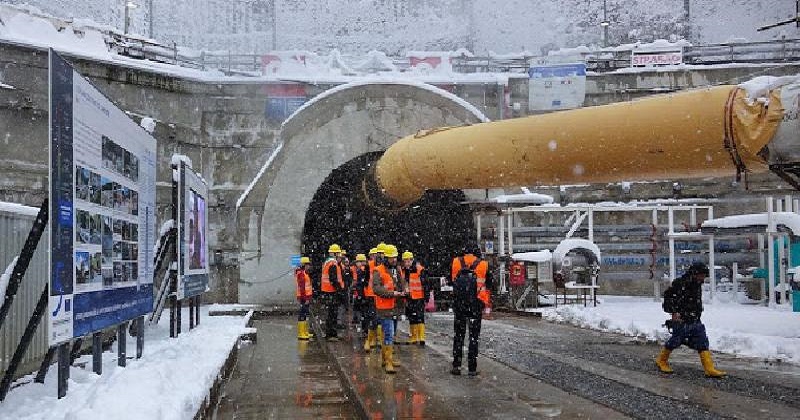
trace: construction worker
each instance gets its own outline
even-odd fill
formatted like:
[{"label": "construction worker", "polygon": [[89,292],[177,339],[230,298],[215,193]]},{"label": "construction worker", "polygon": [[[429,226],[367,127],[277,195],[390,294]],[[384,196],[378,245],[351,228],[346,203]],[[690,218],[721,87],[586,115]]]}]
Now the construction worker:
[{"label": "construction worker", "polygon": [[[376,247],[377,252],[376,257],[376,262],[375,267],[381,265],[385,260],[385,253],[387,245],[383,242],[380,242]],[[383,332],[382,326],[377,317],[377,309],[376,312],[376,338],[373,346],[381,347],[383,339],[382,338],[384,333]],[[373,293],[374,289],[375,280],[373,277]]]},{"label": "construction worker", "polygon": [[337,329],[344,329],[348,311],[351,307],[350,302],[349,292],[351,289],[352,284],[351,265],[346,250],[342,248],[339,254],[340,258],[340,264],[342,271],[342,277],[344,284],[343,289],[339,291],[338,295],[339,301],[339,312],[338,320],[343,321],[337,325]]},{"label": "construction worker", "polygon": [[703,262],[697,262],[692,264],[684,275],[674,280],[670,287],[665,291],[662,306],[665,312],[671,314],[671,319],[667,322],[671,330],[671,336],[666,342],[656,360],[656,365],[662,373],[674,373],[668,362],[669,357],[672,351],[684,344],[698,352],[706,376],[713,378],[725,377],[726,373],[715,368],[709,349],[709,342],[704,325],[701,320],[701,315],[703,311],[702,296],[702,286],[709,273],[709,268]]},{"label": "construction worker", "polygon": [[454,329],[453,358],[451,374],[460,376],[463,353],[463,345],[468,323],[469,327],[468,362],[468,372],[471,377],[477,375],[477,355],[483,308],[489,303],[489,292],[486,286],[486,280],[488,269],[488,263],[479,258],[480,248],[475,244],[466,247],[462,255],[453,259],[451,267],[451,278],[454,288],[453,294],[454,304]]},{"label": "construction worker", "polygon": [[337,325],[339,297],[340,291],[344,290],[344,283],[342,274],[341,257],[341,249],[338,244],[331,244],[328,250],[329,255],[322,267],[321,272],[321,289],[326,308],[327,314],[325,324],[326,339],[330,341],[338,341],[338,335],[336,329]]},{"label": "construction worker", "polygon": [[393,326],[397,298],[405,296],[405,286],[397,271],[397,262],[398,252],[396,247],[388,244],[385,249],[385,261],[381,264],[377,265],[373,274],[373,289],[376,295],[376,306],[377,316],[383,330],[383,339],[382,354],[383,366],[386,373],[392,374],[396,373],[395,367],[396,363],[393,359],[393,339],[394,335]]},{"label": "construction worker", "polygon": [[365,299],[364,304],[364,310],[363,327],[367,332],[367,337],[364,343],[364,349],[368,354],[372,348],[376,346],[376,324],[377,324],[375,308],[375,295],[373,289],[373,278],[372,274],[375,269],[378,251],[376,247],[369,250],[369,259],[367,265],[367,281],[364,290]]},{"label": "construction worker", "polygon": [[353,314],[352,319],[352,323],[356,325],[361,324],[359,328],[363,334],[367,334],[368,329],[364,320],[366,319],[365,312],[366,300],[365,291],[367,287],[367,257],[363,254],[356,254],[355,263],[351,267],[351,275],[353,279],[352,290]]},{"label": "construction worker", "polygon": [[409,344],[418,344],[424,346],[425,342],[424,316],[425,298],[427,294],[427,289],[426,285],[427,281],[426,274],[422,265],[414,259],[413,253],[409,251],[405,251],[402,255],[402,265],[401,274],[403,279],[408,286],[408,300],[405,312],[409,320],[410,328],[410,335]]},{"label": "construction worker", "polygon": [[298,314],[298,340],[308,340],[314,336],[309,331],[308,323],[309,307],[313,293],[311,281],[308,271],[311,263],[309,257],[303,256],[300,260],[300,265],[295,269],[296,289],[296,297],[300,306]]}]

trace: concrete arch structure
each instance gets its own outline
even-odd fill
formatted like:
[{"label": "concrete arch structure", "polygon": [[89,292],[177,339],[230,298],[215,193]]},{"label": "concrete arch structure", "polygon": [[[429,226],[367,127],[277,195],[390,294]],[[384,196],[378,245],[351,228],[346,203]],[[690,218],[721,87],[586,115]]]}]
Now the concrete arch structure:
[{"label": "concrete arch structure", "polygon": [[300,254],[305,214],[317,189],[334,169],[365,153],[384,150],[400,138],[422,129],[475,123],[487,120],[485,116],[468,103],[450,93],[430,85],[394,82],[344,84],[322,94],[308,103],[283,124],[279,140],[280,151],[274,156],[274,160],[253,185],[247,200],[254,208],[263,198],[263,211],[239,212],[240,223],[246,223],[248,235],[243,241],[244,249],[241,256],[241,281],[239,287],[239,300],[243,303],[275,304],[291,302],[295,297],[290,256]]}]

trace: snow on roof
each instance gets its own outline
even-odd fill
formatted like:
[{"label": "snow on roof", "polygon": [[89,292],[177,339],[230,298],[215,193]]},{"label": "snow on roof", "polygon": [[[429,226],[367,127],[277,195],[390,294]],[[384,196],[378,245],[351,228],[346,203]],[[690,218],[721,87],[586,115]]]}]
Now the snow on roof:
[{"label": "snow on roof", "polygon": [[283,147],[283,143],[279,143],[270,155],[264,164],[245,190],[240,196],[237,200],[236,205],[236,209],[238,210],[251,191],[258,182],[263,175],[271,165],[274,160]]},{"label": "snow on roof", "polygon": [[176,153],[172,155],[171,160],[171,165],[174,166],[179,166],[179,165],[181,161],[185,163],[187,167],[192,168],[192,162],[191,160],[188,156]]},{"label": "snow on roof", "polygon": [[50,48],[75,55],[110,60],[111,56],[103,34],[97,29],[89,26],[75,27],[71,23],[54,18],[36,14],[34,10],[21,8],[0,4],[0,39],[33,45],[44,48]]},{"label": "snow on roof", "polygon": [[474,57],[474,54],[468,50],[464,48],[459,48],[458,50],[452,51],[407,51],[405,55],[407,57],[440,57],[444,58],[459,57]]},{"label": "snow on roof", "polygon": [[598,263],[601,261],[601,252],[597,245],[587,239],[569,238],[561,241],[554,251],[553,254],[553,261],[559,263],[560,263],[569,252],[576,249],[587,249],[595,255]]},{"label": "snow on roof", "polygon": [[519,203],[542,204],[549,204],[554,202],[553,197],[548,195],[536,193],[525,193],[521,194],[506,194],[497,196],[489,200],[498,203]]},{"label": "snow on roof", "polygon": [[6,202],[0,201],[0,211],[5,212],[24,215],[30,216],[34,216],[34,217],[38,215],[39,209],[34,207],[27,206],[20,204],[16,203]]},{"label": "snow on roof", "polygon": [[0,89],[5,89],[12,90],[16,89],[14,86],[10,85],[0,82]]},{"label": "snow on roof", "polygon": [[[759,213],[755,214],[747,214],[730,216],[708,220],[702,223],[701,228],[708,228],[729,229],[761,226],[766,227],[768,224],[768,213]],[[781,225],[792,231],[793,235],[800,236],[800,215],[792,212],[773,212],[772,215],[775,225]]]},{"label": "snow on roof", "polygon": [[751,101],[757,101],[759,98],[768,99],[770,91],[786,85],[800,83],[800,75],[794,75],[790,76],[783,76],[779,77],[769,76],[760,76],[752,79],[738,85],[747,93],[747,98]]},{"label": "snow on roof", "polygon": [[451,93],[430,84],[399,78],[380,77],[348,83],[336,86],[318,95],[306,102],[287,118],[282,124],[282,128],[296,116],[317,102],[342,91],[362,86],[383,84],[413,86],[432,92],[452,101],[461,106],[471,113],[482,122],[486,122],[490,121],[484,114],[473,105],[465,100]]},{"label": "snow on roof", "polygon": [[519,253],[515,253],[511,255],[511,259],[519,261],[538,262],[547,262],[553,259],[552,253],[548,250],[544,250],[540,251],[529,252]]}]

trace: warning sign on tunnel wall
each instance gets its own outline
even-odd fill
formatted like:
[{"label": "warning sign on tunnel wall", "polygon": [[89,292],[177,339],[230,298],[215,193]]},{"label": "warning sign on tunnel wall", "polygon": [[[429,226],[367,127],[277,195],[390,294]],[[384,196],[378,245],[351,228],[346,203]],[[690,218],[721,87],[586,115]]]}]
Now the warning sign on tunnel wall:
[{"label": "warning sign on tunnel wall", "polygon": [[305,103],[307,99],[307,95],[305,85],[297,83],[277,83],[265,85],[265,92],[267,96],[265,107],[265,116],[268,121],[280,123],[285,120]]}]

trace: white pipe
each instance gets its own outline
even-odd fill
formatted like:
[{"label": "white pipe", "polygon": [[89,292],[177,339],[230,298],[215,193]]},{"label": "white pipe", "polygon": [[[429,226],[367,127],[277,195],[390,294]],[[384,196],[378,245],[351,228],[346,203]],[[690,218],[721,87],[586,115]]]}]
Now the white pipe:
[{"label": "white pipe", "polygon": [[668,209],[668,215],[669,253],[670,275],[670,282],[674,281],[676,277],[675,243],[674,238],[672,235],[674,232],[674,215],[673,208],[671,205]]},{"label": "white pipe", "polygon": [[716,281],[715,258],[715,240],[713,234],[709,238],[709,264],[710,268],[709,272],[711,285],[711,303],[714,303],[715,299],[716,289]]},{"label": "white pipe", "polygon": [[734,302],[739,303],[738,290],[739,292],[738,279],[738,264],[737,262],[733,262],[732,267],[732,271],[731,276],[732,274],[733,290]]},{"label": "white pipe", "polygon": [[[654,293],[654,299],[656,302],[660,301],[660,279],[654,275],[653,281]],[[654,208],[652,211],[652,224],[656,229],[658,225],[658,210]]]},{"label": "white pipe", "polygon": [[767,239],[767,261],[766,266],[768,275],[767,284],[768,301],[769,306],[774,306],[776,303],[776,298],[774,293],[775,281],[774,262],[775,254],[773,236],[773,201],[772,197],[767,197],[767,213],[768,219],[766,241]]},{"label": "white pipe", "polygon": [[513,214],[513,210],[508,213],[508,251],[509,255],[513,255],[513,223],[514,219]]},{"label": "white pipe", "polygon": [[593,229],[594,231],[593,211],[591,207],[588,210],[588,237],[589,241],[593,242],[594,238],[594,234]]},{"label": "white pipe", "polygon": [[759,267],[762,268],[766,268],[765,257],[764,250],[765,252],[765,239],[764,234],[758,234],[757,237],[758,247],[759,263]]},{"label": "white pipe", "polygon": [[480,213],[476,213],[476,238],[478,246],[480,247],[482,246],[481,241],[481,237],[482,225],[481,227],[482,218]]},{"label": "white pipe", "polygon": [[507,255],[505,245],[505,218],[506,216],[502,211],[498,217],[499,221],[499,232],[498,236],[499,242],[499,256]]}]

